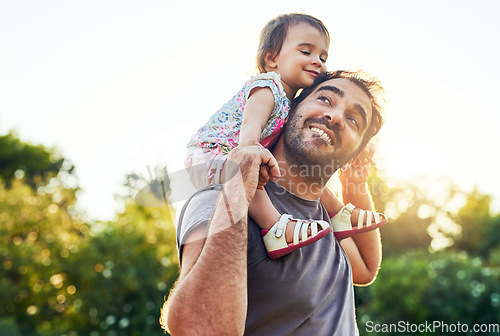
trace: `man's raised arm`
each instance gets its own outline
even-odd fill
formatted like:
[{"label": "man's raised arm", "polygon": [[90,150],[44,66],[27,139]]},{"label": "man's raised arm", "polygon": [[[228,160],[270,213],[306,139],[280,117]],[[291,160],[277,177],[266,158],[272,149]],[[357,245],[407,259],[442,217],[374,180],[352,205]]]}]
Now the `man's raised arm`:
[{"label": "man's raised arm", "polygon": [[231,151],[224,169],[226,174],[234,177],[225,183],[216,205],[212,219],[206,230],[198,230],[190,234],[182,252],[182,264],[180,276],[161,312],[160,323],[173,335],[243,335],[247,310],[247,245],[248,241],[247,218],[248,205],[256,192],[260,166],[263,162],[278,166],[269,151],[256,146],[241,146]]},{"label": "man's raised arm", "polygon": [[[357,234],[349,238],[342,240],[341,244],[348,256],[351,264],[353,275],[353,282],[358,285],[367,285],[374,281],[380,267],[382,259],[382,248],[379,230],[377,229],[371,231]],[[374,151],[374,145],[370,142],[347,171],[341,175],[343,204],[351,203],[355,206],[362,209],[374,211],[374,206],[367,182],[371,161]]]}]

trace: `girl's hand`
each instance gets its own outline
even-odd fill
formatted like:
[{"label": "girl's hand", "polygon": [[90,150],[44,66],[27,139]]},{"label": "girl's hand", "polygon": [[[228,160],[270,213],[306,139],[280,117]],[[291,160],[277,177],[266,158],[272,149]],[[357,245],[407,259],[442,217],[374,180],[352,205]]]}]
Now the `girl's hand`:
[{"label": "girl's hand", "polygon": [[258,184],[256,189],[263,190],[266,183],[269,182],[269,167],[266,165],[261,165],[260,167]]},{"label": "girl's hand", "polygon": [[370,141],[363,150],[358,156],[351,160],[348,168],[340,172],[339,178],[343,186],[345,187],[348,185],[356,185],[363,184],[367,182],[371,166],[372,159],[375,151],[375,145]]},{"label": "girl's hand", "polygon": [[268,152],[271,156],[272,160],[271,159],[266,162],[262,162],[259,171],[259,177],[258,182],[257,189],[263,190],[266,183],[270,181],[274,180],[279,177],[280,177],[279,168],[276,161],[268,149],[267,149],[260,144],[256,144],[255,146],[258,146],[260,151],[264,151]]},{"label": "girl's hand", "polygon": [[[243,198],[242,193],[247,198],[247,206],[253,198],[260,182],[260,175],[261,167],[265,165],[268,169],[270,178],[279,174],[278,163],[271,153],[261,145],[243,146],[240,145],[233,149],[229,154],[224,167],[224,187],[226,191],[227,198],[235,204],[241,204],[234,201]],[[234,214],[247,215],[248,208],[243,213],[239,213],[239,208],[244,209],[240,207],[234,210],[233,218],[239,218]]]}]

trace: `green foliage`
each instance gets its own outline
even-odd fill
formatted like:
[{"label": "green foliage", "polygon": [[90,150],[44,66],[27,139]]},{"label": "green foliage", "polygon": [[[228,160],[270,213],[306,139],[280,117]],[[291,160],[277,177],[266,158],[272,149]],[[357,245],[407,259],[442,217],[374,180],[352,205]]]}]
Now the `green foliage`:
[{"label": "green foliage", "polygon": [[371,174],[369,182],[375,205],[377,210],[386,214],[389,218],[389,224],[380,229],[383,239],[383,248],[384,256],[395,255],[411,249],[419,249],[423,247],[427,247],[431,244],[432,238],[428,231],[429,226],[434,222],[432,216],[419,216],[420,208],[427,207],[432,214],[439,212],[439,210],[433,201],[427,198],[421,184],[408,182],[391,185],[387,183],[387,179],[380,176],[384,173],[374,169]]},{"label": "green foliage", "polygon": [[[63,182],[72,173],[73,167],[54,154],[54,150],[24,143],[11,133],[0,138],[0,335],[22,336],[49,335],[164,335],[158,321],[160,309],[164,298],[177,277],[178,270],[173,217],[165,197],[158,208],[147,208],[137,205],[130,196],[123,198],[125,209],[113,222],[87,222],[74,209],[77,188],[70,188]],[[162,187],[168,182],[168,174],[163,170]]]},{"label": "green foliage", "polygon": [[[63,166],[64,159],[58,157],[53,149],[47,149],[41,145],[36,146],[22,141],[11,132],[6,135],[0,136],[0,177],[9,189],[10,183],[17,173],[24,177],[24,182],[34,188],[41,181],[47,182],[52,177],[57,175]],[[71,174],[73,170],[72,166],[68,165],[65,170]]]},{"label": "green foliage", "polygon": [[500,216],[492,217],[490,214],[490,196],[482,194],[479,191],[475,190],[467,196],[465,204],[452,218],[461,225],[461,231],[455,241],[454,250],[461,251],[467,251],[468,253],[477,254],[483,257],[487,257],[491,249],[500,246]]},{"label": "green foliage", "polygon": [[163,334],[158,324],[159,308],[163,303],[163,299],[177,277],[178,266],[175,245],[175,233],[169,208],[149,209],[130,203],[115,223],[102,224],[101,231],[95,233],[82,250],[74,264],[79,266],[67,269],[68,279],[78,289],[73,300],[75,311],[71,330],[77,331],[83,335],[93,332],[106,332],[115,331],[115,334],[140,335]]},{"label": "green foliage", "polygon": [[0,264],[4,266],[0,270],[0,333],[10,331],[14,336],[17,329],[21,335],[88,335],[93,333],[123,335],[165,335],[158,324],[159,310],[163,303],[163,299],[176,279],[178,269],[175,242],[175,232],[170,208],[145,208],[137,205],[129,198],[124,212],[118,215],[116,221],[105,223],[84,223],[72,209],[75,199],[75,191],[62,188],[54,180],[43,188],[39,187],[36,192],[20,180],[14,180],[9,190],[0,183]]},{"label": "green foliage", "polygon": [[5,319],[0,319],[0,336],[21,336],[19,329],[18,329],[14,319],[12,318],[3,318]]},{"label": "green foliage", "polygon": [[[462,323],[467,325],[497,323],[500,315],[500,285],[498,281],[500,274],[500,263],[486,263],[477,257],[469,257],[465,252],[457,253],[443,252],[431,254],[424,251],[412,252],[399,256],[394,256],[384,259],[378,279],[370,287],[362,288],[356,288],[356,295],[369,298],[358,305],[358,322],[362,335],[367,322],[371,321],[378,324],[396,324],[400,321],[407,321],[413,324],[438,321],[450,324]],[[453,335],[453,333],[440,332],[431,335]],[[381,333],[381,335],[400,335],[400,333]],[[418,333],[423,336],[430,333]]]},{"label": "green foliage", "polygon": [[[367,331],[367,321],[378,324],[394,324],[407,322],[414,324],[437,321],[450,324],[462,323],[471,327],[475,324],[488,323],[498,324],[500,313],[500,222],[500,216],[491,216],[489,208],[490,197],[475,191],[468,194],[464,193],[448,181],[433,181],[423,178],[397,183],[388,183],[389,179],[380,177],[381,173],[376,171],[371,176],[372,190],[377,208],[389,216],[390,223],[381,229],[384,257],[379,275],[371,286],[356,288],[356,302],[359,328],[362,335]],[[431,253],[438,240],[444,240],[445,244],[441,244],[441,252]],[[431,335],[452,335],[457,333],[441,331]],[[381,332],[380,335],[401,335],[401,332]],[[420,336],[430,333],[417,332]]]},{"label": "green foliage", "polygon": [[0,262],[2,266],[0,273],[0,318],[14,316],[22,335],[33,335],[36,326],[48,320],[56,319],[60,315],[58,297],[64,294],[66,287],[59,286],[57,274],[61,273],[71,256],[77,253],[82,235],[88,231],[88,226],[70,215],[71,207],[75,200],[74,190],[60,188],[56,179],[36,192],[19,180],[14,180],[10,189],[6,189],[0,180]]},{"label": "green foliage", "polygon": [[[73,168],[55,155],[53,150],[24,143],[11,133],[0,138],[0,335],[24,336],[67,335],[165,335],[158,324],[159,309],[178,275],[173,218],[167,199],[170,190],[168,174],[164,167],[154,169],[155,178],[145,179],[135,174],[128,174],[126,184],[131,194],[123,198],[124,210],[111,222],[89,222],[74,210],[77,189],[65,186],[65,177],[72,174]],[[466,195],[447,181],[430,182],[423,178],[408,182],[391,183],[380,171],[375,170],[370,179],[376,208],[389,216],[390,223],[381,229],[385,257],[378,278],[371,286],[356,289],[358,323],[362,335],[367,321],[382,323],[441,321],[448,323],[498,323],[500,308],[500,216],[491,216],[489,211],[490,197],[476,191]],[[431,253],[437,240],[446,241],[441,247],[444,252]],[[462,196],[464,201],[462,208],[456,210],[456,200]],[[137,193],[135,201],[129,196]]]}]

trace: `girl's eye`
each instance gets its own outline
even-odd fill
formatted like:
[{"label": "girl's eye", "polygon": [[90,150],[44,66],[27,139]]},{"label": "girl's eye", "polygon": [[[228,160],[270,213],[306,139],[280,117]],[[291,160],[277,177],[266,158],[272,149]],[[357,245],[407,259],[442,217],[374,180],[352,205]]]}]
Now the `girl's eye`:
[{"label": "girl's eye", "polygon": [[306,55],[310,55],[311,54],[310,51],[306,50],[301,50],[301,53]]},{"label": "girl's eye", "polygon": [[320,57],[321,62],[325,63],[326,62],[326,58],[324,57]]}]

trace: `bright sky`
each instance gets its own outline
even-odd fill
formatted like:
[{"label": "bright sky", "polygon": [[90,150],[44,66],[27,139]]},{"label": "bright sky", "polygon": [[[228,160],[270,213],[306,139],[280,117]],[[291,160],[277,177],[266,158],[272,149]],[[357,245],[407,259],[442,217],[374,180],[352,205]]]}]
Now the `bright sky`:
[{"label": "bright sky", "polygon": [[394,177],[415,179],[414,175],[450,177],[467,191],[477,185],[480,191],[494,195],[495,209],[500,210],[499,146],[500,108],[498,102],[500,83],[500,20],[500,2],[495,0],[467,1],[448,0],[312,1],[176,1],[170,0],[130,1],[49,1],[2,1],[0,7],[0,135],[14,129],[23,140],[55,147],[76,165],[76,172],[83,191],[79,196],[79,206],[95,219],[110,220],[118,207],[113,195],[119,192],[126,173],[134,170],[147,176],[146,167],[166,163],[170,171],[181,169],[187,140],[222,104],[232,97],[254,71],[254,60],[260,31],[268,20],[282,13],[303,12],[316,16],[324,22],[331,33],[332,43],[327,64],[329,70],[363,68],[381,79],[388,94],[388,119],[378,138],[378,163]]}]

